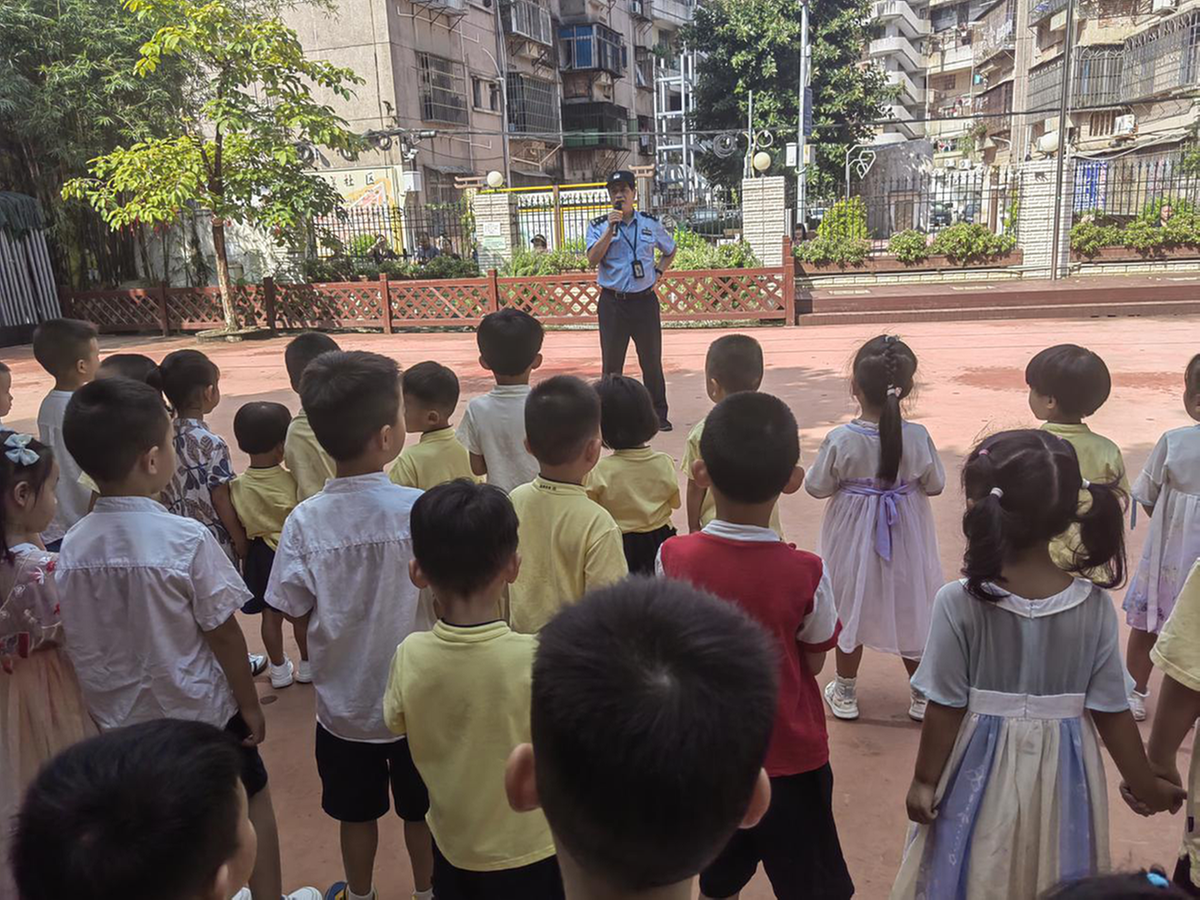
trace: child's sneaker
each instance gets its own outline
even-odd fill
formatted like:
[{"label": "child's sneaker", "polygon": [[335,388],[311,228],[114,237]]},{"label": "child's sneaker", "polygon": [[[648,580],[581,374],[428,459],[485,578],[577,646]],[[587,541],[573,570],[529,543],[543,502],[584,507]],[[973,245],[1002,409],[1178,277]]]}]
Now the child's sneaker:
[{"label": "child's sneaker", "polygon": [[856,695],[856,679],[846,679],[835,675],[835,679],[826,686],[824,696],[834,716],[841,720],[856,720],[859,716],[859,712]]},{"label": "child's sneaker", "polygon": [[271,685],[274,689],[281,689],[291,685],[294,680],[294,667],[292,661],[285,656],[284,661],[281,665],[277,666],[272,663],[269,667],[269,677]]},{"label": "child's sneaker", "polygon": [[[324,896],[324,900],[348,900],[349,894],[348,886],[346,882],[337,882],[331,886]],[[373,886],[371,892],[366,896],[372,900],[376,900],[377,895]]]},{"label": "child's sneaker", "polygon": [[297,665],[295,675],[295,680],[300,683],[304,684],[308,684],[312,682],[311,664],[309,660],[301,659]]},{"label": "child's sneaker", "polygon": [[288,894],[283,900],[323,900],[321,892],[315,887],[306,886]]},{"label": "child's sneaker", "polygon": [[1145,721],[1147,717],[1146,706],[1146,702],[1149,697],[1149,689],[1144,693],[1139,692],[1135,689],[1130,693],[1128,698],[1130,709],[1134,719],[1139,722]]},{"label": "child's sneaker", "polygon": [[252,677],[256,677],[264,671],[268,664],[268,660],[266,656],[262,654],[249,653],[248,658],[248,662],[252,673]]},{"label": "child's sneaker", "polygon": [[927,697],[915,688],[911,690],[911,700],[908,714],[911,719],[917,722],[923,722],[925,717],[928,703]]}]

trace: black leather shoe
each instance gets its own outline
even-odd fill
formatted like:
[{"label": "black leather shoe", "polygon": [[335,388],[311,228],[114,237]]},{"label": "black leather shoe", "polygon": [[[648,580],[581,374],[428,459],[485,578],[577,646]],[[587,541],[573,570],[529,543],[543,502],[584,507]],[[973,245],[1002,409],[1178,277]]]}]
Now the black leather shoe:
[{"label": "black leather shoe", "polygon": [[672,423],[668,420],[664,418],[660,420],[660,425],[659,432],[669,432],[673,431],[673,427]]}]

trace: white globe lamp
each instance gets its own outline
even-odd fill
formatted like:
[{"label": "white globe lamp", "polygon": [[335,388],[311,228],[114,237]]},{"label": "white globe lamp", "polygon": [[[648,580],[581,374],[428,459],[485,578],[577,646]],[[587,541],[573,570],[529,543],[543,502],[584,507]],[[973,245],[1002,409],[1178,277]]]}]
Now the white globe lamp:
[{"label": "white globe lamp", "polygon": [[762,173],[768,170],[772,164],[772,160],[770,154],[764,151],[760,151],[753,156],[752,163],[753,167],[757,172]]},{"label": "white globe lamp", "polygon": [[486,182],[489,187],[493,189],[500,189],[504,184],[504,177],[501,172],[494,170],[488,173],[486,177]]}]

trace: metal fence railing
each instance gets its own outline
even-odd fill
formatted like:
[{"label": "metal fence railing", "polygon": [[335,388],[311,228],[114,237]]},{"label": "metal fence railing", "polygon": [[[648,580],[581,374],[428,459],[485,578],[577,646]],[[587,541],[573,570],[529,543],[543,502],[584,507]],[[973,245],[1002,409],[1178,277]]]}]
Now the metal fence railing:
[{"label": "metal fence railing", "polygon": [[435,203],[404,207],[389,205],[346,209],[334,215],[318,218],[313,222],[311,250],[319,257],[345,256],[354,259],[372,259],[378,261],[384,258],[418,259],[425,239],[440,252],[469,257],[473,253],[475,235],[470,205],[464,200],[451,203]]},{"label": "metal fence railing", "polygon": [[1154,215],[1163,203],[1177,207],[1184,203],[1200,206],[1200,174],[1185,169],[1182,152],[1106,160],[1076,159],[1074,163],[1073,210],[1077,218],[1082,214],[1097,212],[1121,221],[1144,215]]}]

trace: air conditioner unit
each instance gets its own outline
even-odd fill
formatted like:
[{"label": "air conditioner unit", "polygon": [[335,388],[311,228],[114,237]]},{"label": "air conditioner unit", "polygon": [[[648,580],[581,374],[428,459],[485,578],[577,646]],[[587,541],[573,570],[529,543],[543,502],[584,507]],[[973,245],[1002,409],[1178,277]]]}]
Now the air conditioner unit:
[{"label": "air conditioner unit", "polygon": [[971,162],[968,158],[963,158],[958,161],[958,168],[961,170],[967,170],[971,168]]},{"label": "air conditioner unit", "polygon": [[1178,4],[1178,0],[1152,0],[1151,12],[1165,15],[1174,11]]},{"label": "air conditioner unit", "polygon": [[1114,135],[1119,136],[1131,136],[1136,134],[1137,128],[1136,116],[1132,114],[1117,116],[1114,121]]}]

